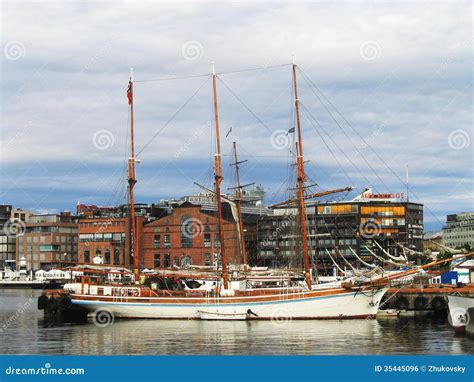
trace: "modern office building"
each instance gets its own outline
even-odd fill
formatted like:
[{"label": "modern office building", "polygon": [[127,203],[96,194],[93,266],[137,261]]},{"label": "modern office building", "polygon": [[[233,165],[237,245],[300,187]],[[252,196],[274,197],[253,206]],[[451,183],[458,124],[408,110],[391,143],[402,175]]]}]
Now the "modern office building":
[{"label": "modern office building", "polygon": [[468,247],[473,250],[474,246],[474,212],[465,212],[458,214],[453,214],[447,215],[446,225],[443,229],[443,245],[452,248],[457,248]]},{"label": "modern office building", "polygon": [[[320,203],[306,208],[307,218],[309,253],[319,270],[332,270],[333,264],[327,252],[334,256],[335,249],[356,265],[360,265],[353,254],[352,249],[364,260],[374,261],[371,251],[380,255],[381,251],[375,243],[376,242],[396,257],[401,251],[399,244],[417,251],[423,251],[423,205],[406,201],[399,197],[385,194],[377,197],[365,195],[349,201]],[[256,263],[260,265],[275,266],[301,266],[302,252],[299,228],[299,219],[296,209],[276,209],[273,215],[262,217],[259,221],[257,227],[257,246]],[[340,257],[338,262],[344,261]]]},{"label": "modern office building", "polygon": [[25,224],[28,220],[30,213],[21,209],[15,208],[10,205],[0,205],[0,270],[4,269],[6,266],[12,269],[16,269],[16,250],[18,238],[20,235],[24,233],[25,228]]},{"label": "modern office building", "polygon": [[23,256],[26,260],[28,269],[36,270],[58,268],[73,265],[77,263],[78,246],[78,232],[76,218],[72,216],[69,212],[64,212],[60,214],[31,215],[25,224],[24,233],[19,235],[16,250],[16,255],[17,263]]}]

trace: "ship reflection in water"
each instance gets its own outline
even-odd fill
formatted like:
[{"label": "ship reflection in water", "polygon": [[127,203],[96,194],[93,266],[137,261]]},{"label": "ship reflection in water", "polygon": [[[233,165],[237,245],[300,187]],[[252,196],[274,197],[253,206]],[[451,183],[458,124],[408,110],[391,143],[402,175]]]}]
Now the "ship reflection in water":
[{"label": "ship reflection in water", "polygon": [[199,354],[289,354],[293,355],[330,354],[466,354],[474,352],[474,339],[467,337],[456,337],[446,320],[423,319],[322,321],[298,321],[294,320],[266,321],[227,321],[163,320],[115,320],[113,324],[101,327],[91,322],[83,324],[51,324],[44,321],[42,313],[36,309],[38,291],[2,290],[0,294],[0,352],[12,354],[178,354],[186,355]]}]

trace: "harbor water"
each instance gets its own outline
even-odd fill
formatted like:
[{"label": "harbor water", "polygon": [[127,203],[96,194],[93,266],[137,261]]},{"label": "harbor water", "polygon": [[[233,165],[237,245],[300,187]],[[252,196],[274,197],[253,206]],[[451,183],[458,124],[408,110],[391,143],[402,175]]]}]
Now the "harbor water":
[{"label": "harbor water", "polygon": [[273,354],[286,355],[399,354],[474,354],[474,339],[467,336],[455,336],[446,319],[437,319],[425,317],[374,320],[320,321],[299,321],[290,319],[275,321],[232,321],[162,320],[117,320],[106,326],[101,326],[91,321],[84,323],[52,323],[44,320],[42,311],[37,310],[37,298],[41,291],[29,290],[0,290],[0,353],[5,354],[66,354],[87,355],[133,354],[162,355],[166,354],[181,355],[203,354],[208,355],[269,355]]}]

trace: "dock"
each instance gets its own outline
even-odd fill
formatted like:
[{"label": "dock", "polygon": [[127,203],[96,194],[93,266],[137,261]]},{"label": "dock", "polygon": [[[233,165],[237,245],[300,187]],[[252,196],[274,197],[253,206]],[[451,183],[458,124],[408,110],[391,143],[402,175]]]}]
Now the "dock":
[{"label": "dock", "polygon": [[419,311],[441,313],[447,312],[447,302],[445,296],[449,294],[457,293],[465,295],[474,296],[474,284],[467,285],[458,287],[453,285],[438,284],[434,285],[408,285],[390,288],[384,297],[383,305],[383,309],[394,309],[418,312]]}]

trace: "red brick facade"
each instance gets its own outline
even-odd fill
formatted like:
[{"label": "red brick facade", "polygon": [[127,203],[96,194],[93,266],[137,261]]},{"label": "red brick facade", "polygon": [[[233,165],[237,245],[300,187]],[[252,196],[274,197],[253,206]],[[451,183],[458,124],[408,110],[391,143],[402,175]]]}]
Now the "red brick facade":
[{"label": "red brick facade", "polygon": [[[217,217],[210,213],[203,213],[200,206],[188,205],[174,208],[172,214],[147,224],[143,228],[143,233],[140,238],[142,249],[141,253],[144,267],[149,269],[162,268],[182,267],[188,265],[212,266],[219,251]],[[238,247],[238,233],[235,222],[227,221],[224,224],[225,251],[229,263],[240,263]]]},{"label": "red brick facade", "polygon": [[[128,255],[130,246],[130,222],[128,218],[100,218],[80,219],[78,226],[79,239],[78,264],[93,264],[93,260],[96,255],[102,256],[104,266],[105,265],[123,266],[128,267],[131,263]],[[143,218],[137,216],[137,225],[138,235],[141,235],[143,224]],[[138,243],[140,252],[141,247],[139,239]]]}]

